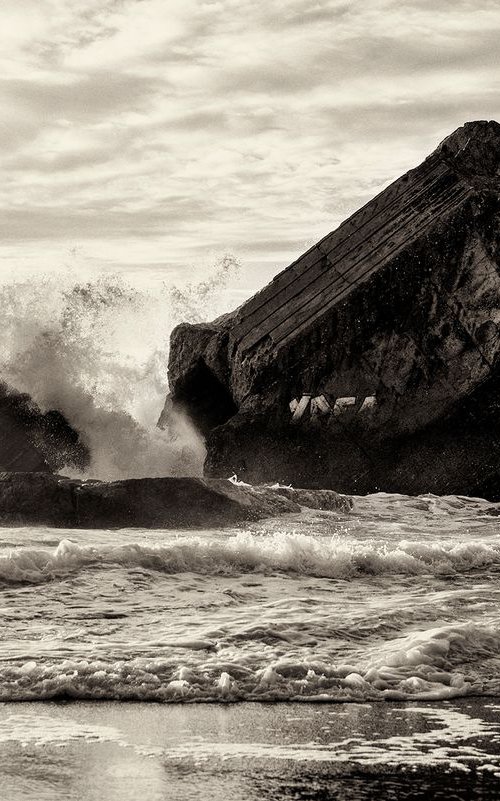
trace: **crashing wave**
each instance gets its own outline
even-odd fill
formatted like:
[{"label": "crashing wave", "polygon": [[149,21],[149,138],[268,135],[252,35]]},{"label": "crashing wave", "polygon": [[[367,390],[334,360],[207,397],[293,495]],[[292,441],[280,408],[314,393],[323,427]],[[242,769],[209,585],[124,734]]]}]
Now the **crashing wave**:
[{"label": "crashing wave", "polygon": [[90,451],[91,461],[85,468],[74,467],[70,458],[65,469],[66,474],[110,480],[142,476],[201,475],[205,452],[203,440],[185,416],[177,412],[171,422],[171,432],[160,431],[156,425],[167,391],[167,367],[170,330],[183,319],[197,321],[201,308],[207,314],[219,312],[220,291],[239,264],[233,257],[227,256],[215,264],[208,280],[182,288],[164,285],[154,291],[132,286],[119,277],[111,275],[92,280],[75,281],[74,272],[0,285],[0,308],[2,312],[2,341],[0,345],[0,378],[20,393],[26,394],[43,412],[57,410],[80,435],[82,446]]},{"label": "crashing wave", "polygon": [[278,571],[306,576],[349,580],[362,576],[393,575],[448,575],[454,573],[466,573],[477,569],[500,567],[500,542],[498,538],[488,544],[472,540],[466,543],[400,541],[396,543],[378,543],[355,544],[345,542],[337,535],[330,538],[280,532],[264,536],[242,531],[224,540],[199,537],[180,537],[163,545],[132,544],[81,546],[65,538],[53,551],[28,547],[13,550],[0,555],[0,582],[33,584],[46,582],[97,566],[139,567],[167,574],[192,572],[204,575],[238,575],[242,573],[266,573]]}]

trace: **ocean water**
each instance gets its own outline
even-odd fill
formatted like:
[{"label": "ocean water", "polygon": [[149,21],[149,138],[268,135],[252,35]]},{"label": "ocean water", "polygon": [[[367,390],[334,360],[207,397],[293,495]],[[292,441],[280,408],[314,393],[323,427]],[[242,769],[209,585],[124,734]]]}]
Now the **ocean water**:
[{"label": "ocean water", "polygon": [[126,801],[166,799],[257,801],[263,798],[370,801],[377,798],[411,801],[489,799],[500,797],[500,505],[469,498],[379,494],[354,500],[351,512],[303,511],[229,529],[186,531],[128,529],[83,531],[30,527],[0,528],[0,788],[6,801],[35,798],[39,801]]},{"label": "ocean water", "polygon": [[0,702],[55,699],[157,701],[166,703],[275,701],[332,702],[442,701],[473,696],[500,697],[500,506],[480,499],[426,496],[417,498],[381,494],[355,499],[351,513],[310,510],[237,528],[191,532],[135,529],[83,531],[28,527],[0,529]]}]

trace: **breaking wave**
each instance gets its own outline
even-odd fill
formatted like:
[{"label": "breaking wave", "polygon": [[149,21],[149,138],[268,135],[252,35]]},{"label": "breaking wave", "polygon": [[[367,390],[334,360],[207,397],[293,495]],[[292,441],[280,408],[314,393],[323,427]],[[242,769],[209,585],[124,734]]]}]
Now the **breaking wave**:
[{"label": "breaking wave", "polygon": [[245,530],[207,531],[194,535],[133,529],[110,532],[68,531],[68,538],[58,542],[61,532],[53,529],[4,529],[4,547],[0,552],[0,588],[3,594],[5,632],[0,642],[0,701],[60,698],[153,701],[169,703],[267,701],[349,702],[446,700],[466,696],[500,697],[500,630],[499,599],[500,545],[495,506],[479,500],[377,496],[356,499],[350,515],[306,509],[287,519],[268,519]]},{"label": "breaking wave", "polygon": [[[121,277],[111,276],[75,283],[74,277],[66,274],[0,286],[0,308],[2,312],[2,341],[0,345],[0,371],[3,381],[19,392],[28,393],[43,411],[54,409],[60,411],[78,432],[91,453],[91,462],[85,474],[104,480],[146,476],[200,474],[205,454],[203,441],[186,419],[178,415],[168,433],[155,428],[167,394],[167,367],[170,330],[181,321],[198,322],[202,313],[206,318],[221,312],[221,290],[238,265],[234,258],[227,256],[214,265],[209,280],[182,288],[164,284],[153,292],[130,285]],[[65,467],[65,474],[80,475]]]},{"label": "breaking wave", "polygon": [[243,531],[224,540],[182,536],[164,545],[129,544],[82,546],[66,538],[53,550],[26,547],[5,552],[0,555],[0,582],[35,584],[54,580],[94,566],[139,567],[166,574],[179,574],[191,572],[203,575],[238,575],[242,573],[267,573],[276,571],[304,576],[349,580],[364,576],[391,575],[444,575],[465,573],[479,569],[500,570],[500,541],[496,540],[490,544],[473,540],[455,545],[448,542],[429,543],[402,541],[398,543],[358,544],[343,543],[339,535],[329,538],[279,532],[265,537]]}]

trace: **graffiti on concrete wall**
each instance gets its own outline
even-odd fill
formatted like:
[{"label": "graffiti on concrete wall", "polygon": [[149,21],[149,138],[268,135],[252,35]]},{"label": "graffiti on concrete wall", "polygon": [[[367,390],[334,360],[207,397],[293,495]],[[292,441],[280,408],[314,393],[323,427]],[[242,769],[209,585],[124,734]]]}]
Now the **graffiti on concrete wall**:
[{"label": "graffiti on concrete wall", "polygon": [[298,423],[303,417],[308,409],[311,418],[316,419],[323,416],[330,415],[334,417],[338,417],[345,413],[349,408],[359,406],[357,410],[357,414],[363,414],[372,410],[376,404],[376,395],[362,397],[350,396],[337,398],[332,405],[328,399],[323,394],[313,397],[312,394],[304,393],[300,399],[295,398],[290,402],[289,407],[292,414],[292,423]]}]

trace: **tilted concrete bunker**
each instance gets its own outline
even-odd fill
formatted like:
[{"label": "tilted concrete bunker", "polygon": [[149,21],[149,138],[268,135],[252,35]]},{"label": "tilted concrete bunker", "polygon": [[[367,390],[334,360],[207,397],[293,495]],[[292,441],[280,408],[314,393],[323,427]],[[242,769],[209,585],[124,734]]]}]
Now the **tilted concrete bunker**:
[{"label": "tilted concrete bunker", "polygon": [[307,487],[328,487],[347,492],[459,493],[500,499],[500,124],[482,121],[468,123],[453,133],[420,166],[401,177],[291,265],[239,309],[209,324],[178,326],[172,334],[169,373],[171,392],[161,422],[165,424],[171,404],[184,408],[207,438],[206,473],[217,476],[237,475],[248,482],[279,481]]}]

